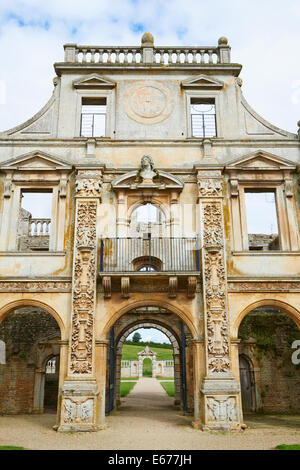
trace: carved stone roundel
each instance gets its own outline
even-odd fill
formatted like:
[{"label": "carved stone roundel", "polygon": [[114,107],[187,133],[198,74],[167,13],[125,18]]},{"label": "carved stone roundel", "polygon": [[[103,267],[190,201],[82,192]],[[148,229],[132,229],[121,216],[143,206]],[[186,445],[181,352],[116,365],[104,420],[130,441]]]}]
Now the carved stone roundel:
[{"label": "carved stone roundel", "polygon": [[173,99],[168,89],[159,82],[149,81],[142,81],[136,83],[127,90],[124,94],[123,100],[125,111],[130,118],[140,123],[147,124],[154,124],[165,120],[171,113],[173,106]]}]

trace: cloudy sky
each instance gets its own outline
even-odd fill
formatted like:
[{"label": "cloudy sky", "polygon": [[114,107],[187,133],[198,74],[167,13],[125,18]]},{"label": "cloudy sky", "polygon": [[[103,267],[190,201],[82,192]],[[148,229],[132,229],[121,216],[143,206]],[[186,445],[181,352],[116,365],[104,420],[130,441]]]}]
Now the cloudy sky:
[{"label": "cloudy sky", "polygon": [[63,60],[63,44],[70,42],[99,45],[138,45],[143,32],[148,31],[153,33],[156,45],[216,45],[220,36],[227,36],[232,49],[232,60],[244,65],[241,75],[244,82],[243,89],[245,97],[256,111],[276,125],[293,132],[297,131],[297,122],[300,118],[300,75],[299,46],[300,0],[215,0],[211,2],[204,0],[84,0],[53,0],[49,2],[41,0],[0,0],[0,45],[1,55],[0,78],[0,131],[10,128],[29,118],[47,102],[53,89],[52,80],[54,76],[53,62]]},{"label": "cloudy sky", "polygon": [[137,331],[141,334],[141,341],[146,342],[151,342],[149,341],[164,343],[170,343],[170,342],[167,336],[160,331],[154,328],[141,328],[133,332],[128,336],[127,340],[132,340],[133,337],[136,332]]}]

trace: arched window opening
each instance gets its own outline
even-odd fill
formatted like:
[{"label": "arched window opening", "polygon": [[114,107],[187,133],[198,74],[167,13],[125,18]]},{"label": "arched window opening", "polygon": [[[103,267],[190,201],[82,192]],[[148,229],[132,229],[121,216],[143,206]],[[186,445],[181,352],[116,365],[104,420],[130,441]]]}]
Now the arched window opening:
[{"label": "arched window opening", "polygon": [[158,207],[150,203],[149,203],[139,206],[132,212],[130,222],[130,226],[129,233],[130,237],[160,237],[165,236],[166,232],[165,233],[166,224],[165,217],[163,211]]},{"label": "arched window opening", "polygon": [[153,255],[152,257],[150,252],[149,256],[145,256],[139,257],[133,260],[133,263],[132,261],[134,271],[146,272],[154,272],[161,271],[162,267],[162,261],[158,258],[154,256]]}]

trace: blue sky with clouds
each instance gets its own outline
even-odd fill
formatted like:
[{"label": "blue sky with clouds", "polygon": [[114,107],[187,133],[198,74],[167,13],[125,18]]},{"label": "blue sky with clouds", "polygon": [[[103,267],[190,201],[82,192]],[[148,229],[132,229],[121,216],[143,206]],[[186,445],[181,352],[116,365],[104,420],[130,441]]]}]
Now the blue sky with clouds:
[{"label": "blue sky with clouds", "polygon": [[40,0],[0,0],[0,45],[1,55],[0,78],[0,130],[5,130],[24,121],[36,112],[47,102],[53,89],[52,80],[54,76],[53,62],[63,60],[63,44],[69,42],[81,44],[112,45],[138,45],[143,32],[148,31],[153,33],[156,45],[216,45],[220,36],[227,36],[232,49],[232,60],[243,64],[242,76],[244,95],[254,109],[274,124],[293,132],[297,132],[297,122],[300,118],[300,75],[299,44],[300,0],[226,0],[216,0],[212,3],[204,0],[116,0],[112,2],[107,0],[54,0],[47,2]]}]

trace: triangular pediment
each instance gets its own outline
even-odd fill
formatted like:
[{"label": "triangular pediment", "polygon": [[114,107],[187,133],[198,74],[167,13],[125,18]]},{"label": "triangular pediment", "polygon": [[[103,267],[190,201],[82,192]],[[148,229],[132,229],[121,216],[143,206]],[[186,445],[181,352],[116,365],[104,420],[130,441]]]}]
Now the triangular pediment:
[{"label": "triangular pediment", "polygon": [[222,89],[224,84],[223,82],[210,77],[205,75],[201,75],[194,78],[186,80],[182,82],[182,88],[187,89]]},{"label": "triangular pediment", "polygon": [[75,80],[73,83],[74,88],[81,89],[113,89],[115,86],[115,82],[113,82],[97,74],[91,74],[93,75],[86,76],[78,80]]},{"label": "triangular pediment", "polygon": [[37,170],[71,170],[72,166],[67,162],[40,151],[35,151],[6,161],[1,164],[0,169],[3,170]]},{"label": "triangular pediment", "polygon": [[257,151],[235,160],[226,165],[227,170],[241,169],[246,170],[284,170],[282,169],[291,170],[296,167],[296,164],[292,162],[264,151]]}]

